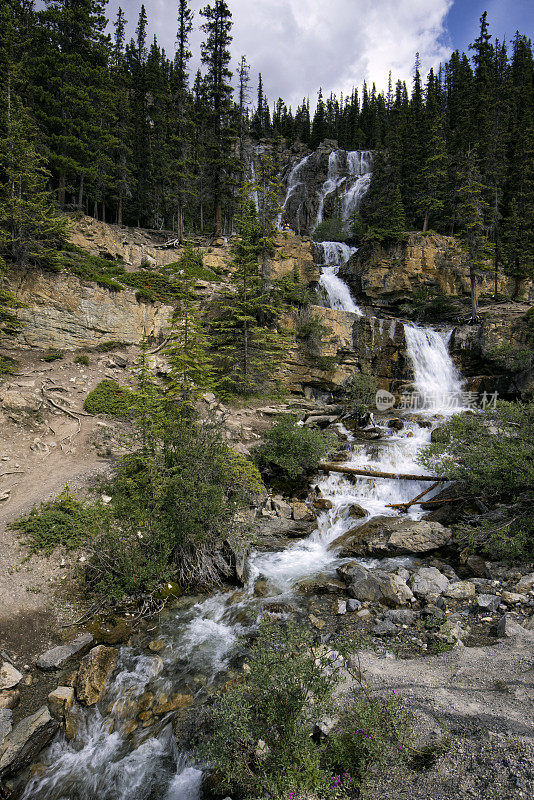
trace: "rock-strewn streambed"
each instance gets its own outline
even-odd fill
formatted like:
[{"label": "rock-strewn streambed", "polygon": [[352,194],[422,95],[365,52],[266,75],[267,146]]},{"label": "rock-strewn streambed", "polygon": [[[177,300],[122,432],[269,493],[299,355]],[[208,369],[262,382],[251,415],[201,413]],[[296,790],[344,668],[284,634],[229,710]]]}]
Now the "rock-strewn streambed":
[{"label": "rock-strewn streambed", "polygon": [[[452,707],[458,670],[468,670],[460,691],[467,694],[478,673],[468,669],[470,648],[457,660],[463,644],[486,644],[506,636],[518,657],[510,659],[510,645],[494,649],[496,661],[502,656],[502,683],[507,687],[515,677],[518,694],[531,704],[524,672],[532,668],[532,659],[520,649],[532,645],[531,619],[534,586],[533,577],[480,561],[454,568],[447,561],[448,529],[436,522],[420,521],[424,511],[415,503],[401,519],[392,505],[406,502],[428,487],[428,481],[406,481],[329,474],[316,480],[313,504],[287,503],[281,498],[270,498],[262,511],[269,541],[248,557],[243,587],[206,596],[181,598],[166,610],[159,624],[118,651],[101,645],[88,651],[77,671],[69,669],[69,659],[55,666],[59,653],[49,655],[44,661],[58,669],[60,687],[51,694],[48,705],[7,733],[0,758],[4,778],[29,762],[42,744],[57,736],[20,796],[37,800],[68,798],[193,800],[201,794],[202,766],[191,762],[180,746],[191,709],[198,709],[229,670],[239,669],[242,653],[238,639],[253,632],[262,614],[281,619],[293,616],[314,627],[320,637],[341,631],[373,637],[376,651],[364,663],[380,687],[401,686],[403,674],[422,687],[417,696],[438,731],[449,691]],[[422,419],[409,414],[391,428],[386,417],[377,424],[381,437],[361,441],[337,424],[346,446],[346,464],[387,472],[421,474],[416,455],[430,437],[430,428],[442,411],[437,398]],[[451,364],[443,341],[430,332],[410,339],[416,384],[425,389],[438,381],[439,392],[460,390],[460,381]],[[532,739],[532,724],[515,702],[501,704],[497,723],[506,734]],[[485,704],[454,705],[454,714],[479,726],[492,697],[490,686]],[[452,649],[451,653],[415,661],[414,654]],[[405,683],[408,695],[414,695],[413,686]],[[476,656],[479,667],[487,656]]]}]

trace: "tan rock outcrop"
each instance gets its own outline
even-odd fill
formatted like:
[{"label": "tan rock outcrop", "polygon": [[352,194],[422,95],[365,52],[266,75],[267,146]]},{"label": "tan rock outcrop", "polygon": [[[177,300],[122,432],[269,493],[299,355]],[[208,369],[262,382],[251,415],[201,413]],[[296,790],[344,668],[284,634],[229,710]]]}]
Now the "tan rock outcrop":
[{"label": "tan rock outcrop", "polygon": [[117,650],[103,645],[99,645],[94,648],[82,659],[76,681],[76,695],[78,700],[87,705],[94,705],[100,698],[105,688],[108,679],[116,664]]},{"label": "tan rock outcrop", "polygon": [[95,346],[104,341],[115,340],[130,344],[138,343],[145,333],[148,337],[159,338],[165,334],[173,308],[167,305],[136,302],[135,291],[128,289],[115,292],[82,280],[73,275],[48,273],[35,270],[28,270],[10,274],[10,285],[16,296],[26,306],[18,311],[23,327],[18,337],[19,343],[38,348],[55,348],[66,350]]}]

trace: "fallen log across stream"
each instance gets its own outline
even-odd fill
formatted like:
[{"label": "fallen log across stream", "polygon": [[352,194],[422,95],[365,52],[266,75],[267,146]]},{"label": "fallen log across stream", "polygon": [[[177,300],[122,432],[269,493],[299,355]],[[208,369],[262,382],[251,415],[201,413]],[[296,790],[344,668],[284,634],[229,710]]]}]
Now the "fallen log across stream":
[{"label": "fallen log across stream", "polygon": [[376,471],[362,468],[350,467],[341,465],[331,462],[319,462],[318,468],[325,472],[333,472],[345,474],[352,476],[360,476],[380,478],[404,480],[439,482],[446,482],[450,480],[447,476],[438,476],[418,475],[399,473],[392,473]]}]

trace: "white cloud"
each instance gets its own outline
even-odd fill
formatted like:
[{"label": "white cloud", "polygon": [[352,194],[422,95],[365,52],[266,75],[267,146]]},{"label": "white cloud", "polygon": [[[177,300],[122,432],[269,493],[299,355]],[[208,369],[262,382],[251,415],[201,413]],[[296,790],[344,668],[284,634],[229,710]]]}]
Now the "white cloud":
[{"label": "white cloud", "polygon": [[[320,86],[326,94],[331,91],[348,93],[353,86],[360,86],[365,78],[370,85],[375,80],[378,90],[386,88],[390,68],[394,78],[411,82],[415,53],[419,50],[423,72],[447,58],[451,51],[444,41],[444,19],[454,0],[227,0],[234,19],[232,53],[235,64],[244,53],[252,67],[252,77],[255,84],[258,72],[262,73],[267,94],[271,102],[280,95],[295,107],[305,96],[309,96],[313,104]],[[177,3],[173,0],[146,0],[150,30],[155,32],[168,53],[173,52],[176,25],[175,20]],[[138,0],[123,0],[132,31],[139,8]],[[202,35],[197,29],[193,43],[196,54],[193,67],[198,67],[198,48]],[[206,3],[192,0],[196,25],[201,22],[198,12]],[[116,8],[119,0],[111,0],[110,11]]]}]

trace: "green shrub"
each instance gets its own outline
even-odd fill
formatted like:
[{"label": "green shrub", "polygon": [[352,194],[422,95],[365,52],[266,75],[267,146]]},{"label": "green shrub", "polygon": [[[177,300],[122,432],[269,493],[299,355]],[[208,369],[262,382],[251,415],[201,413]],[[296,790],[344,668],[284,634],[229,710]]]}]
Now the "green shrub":
[{"label": "green shrub", "polygon": [[127,388],[110,379],[104,379],[89,393],[84,403],[84,409],[91,414],[99,414],[103,413],[118,416],[126,417],[131,416],[135,409],[136,405],[136,394]]},{"label": "green shrub", "polygon": [[488,358],[496,364],[500,368],[512,373],[522,371],[528,369],[534,361],[534,350],[511,342],[503,342],[488,350]]},{"label": "green shrub", "polygon": [[96,352],[106,353],[122,347],[126,346],[126,343],[119,341],[115,340],[103,341],[92,349]]},{"label": "green shrub", "polygon": [[3,375],[9,375],[13,374],[17,371],[18,367],[18,362],[14,359],[10,357],[6,356],[0,355],[0,377]]},{"label": "green shrub", "polygon": [[[408,718],[395,696],[384,698],[371,696],[361,685],[339,704],[333,698],[347,669],[351,672],[350,647],[340,642],[327,645],[316,644],[310,631],[293,623],[282,626],[264,622],[260,626],[257,638],[248,654],[245,673],[216,696],[208,718],[210,733],[202,738],[201,756],[211,763],[216,775],[218,792],[230,792],[246,800],[267,797],[277,800],[313,798],[320,800],[356,797],[365,774],[371,766],[397,762],[410,752]],[[310,735],[314,723],[326,716],[337,718],[338,724],[328,737],[315,740]]]},{"label": "green shrub", "polygon": [[114,278],[121,277],[126,273],[122,264],[104,259],[91,255],[78,246],[67,243],[60,254],[60,263],[63,268],[83,279],[95,282],[99,285],[112,291],[120,291],[123,287]]},{"label": "green shrub", "polygon": [[137,291],[135,296],[137,302],[155,303],[156,299],[153,293],[145,289]]},{"label": "green shrub", "polygon": [[90,364],[90,360],[88,356],[84,354],[80,354],[74,357],[74,363],[76,363],[82,365],[87,366]]},{"label": "green shrub", "polygon": [[347,404],[351,413],[361,415],[374,405],[378,386],[377,377],[370,373],[368,365],[363,364],[360,372],[356,372],[345,385],[344,389]]},{"label": "green shrub", "polygon": [[298,425],[294,417],[290,415],[282,415],[264,436],[264,443],[256,449],[254,455],[256,462],[263,473],[270,473],[285,479],[293,480],[307,476],[317,469],[317,464],[327,453],[334,446],[335,438],[333,434],[314,430]]},{"label": "green shrub", "polygon": [[[95,509],[78,501],[67,486],[55,499],[32,509],[28,514],[21,517],[11,524],[11,528],[20,532],[25,543],[31,553],[43,552],[48,555],[58,546],[62,546],[69,550],[77,548],[87,543],[96,514]],[[101,508],[98,513],[104,512]]]},{"label": "green shrub", "polygon": [[[459,493],[466,499],[479,498],[490,506],[496,506],[498,513],[490,519],[479,519],[474,526],[469,521],[469,517],[457,528],[456,537],[460,546],[469,550],[477,550],[491,558],[526,559],[534,556],[534,516],[532,512],[534,477],[534,401],[528,404],[499,402],[496,409],[473,415],[456,415],[440,427],[438,440],[427,446],[420,455],[420,461],[433,472],[437,471],[460,483]],[[505,504],[513,504],[509,509]]]},{"label": "green shrub", "polygon": [[106,491],[112,498],[109,508],[113,521],[95,546],[89,566],[90,591],[118,596],[124,593],[153,591],[162,582],[171,577],[183,586],[220,584],[221,548],[227,540],[239,538],[242,532],[235,518],[237,509],[262,487],[257,473],[232,452],[215,427],[173,417],[171,407],[160,412],[156,407],[142,435],[142,446],[122,458]]},{"label": "green shrub", "polygon": [[325,336],[332,332],[330,327],[324,324],[323,320],[309,308],[304,308],[297,313],[296,322],[296,337],[299,342],[310,355],[319,355]]},{"label": "green shrub", "polygon": [[340,217],[330,217],[330,218],[323,220],[316,228],[312,235],[313,240],[317,242],[330,241],[335,241],[343,243],[347,241],[350,237],[350,233],[348,232],[344,223]]},{"label": "green shrub", "polygon": [[52,362],[63,358],[64,354],[60,351],[55,349],[52,349],[43,355],[42,360],[46,362]]},{"label": "green shrub", "polygon": [[212,281],[217,280],[217,276],[211,269],[204,266],[202,255],[199,249],[188,246],[179,260],[170,264],[162,269],[181,279]]},{"label": "green shrub", "polygon": [[305,307],[311,304],[317,304],[317,292],[312,289],[301,281],[298,269],[295,267],[293,271],[287,275],[275,281],[274,292],[275,290],[275,299],[282,303],[300,308]]}]

